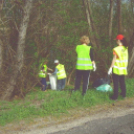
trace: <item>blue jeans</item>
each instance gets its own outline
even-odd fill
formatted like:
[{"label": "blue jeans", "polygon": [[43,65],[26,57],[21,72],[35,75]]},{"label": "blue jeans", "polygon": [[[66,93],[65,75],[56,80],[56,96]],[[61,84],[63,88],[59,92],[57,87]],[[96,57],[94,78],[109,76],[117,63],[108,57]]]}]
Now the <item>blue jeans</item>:
[{"label": "blue jeans", "polygon": [[45,91],[47,86],[46,79],[47,78],[42,78],[41,81],[42,86],[42,90]]},{"label": "blue jeans", "polygon": [[66,78],[58,80],[57,81],[57,90],[61,90],[64,89],[66,81]]}]

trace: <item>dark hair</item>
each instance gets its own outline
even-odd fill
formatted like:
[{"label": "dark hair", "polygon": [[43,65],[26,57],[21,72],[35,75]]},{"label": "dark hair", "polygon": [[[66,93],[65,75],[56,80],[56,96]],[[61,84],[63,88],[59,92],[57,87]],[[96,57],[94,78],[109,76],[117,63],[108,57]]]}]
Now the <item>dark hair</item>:
[{"label": "dark hair", "polygon": [[126,38],[124,36],[123,40],[119,40],[122,42],[123,46],[125,46],[127,49],[128,45]]}]

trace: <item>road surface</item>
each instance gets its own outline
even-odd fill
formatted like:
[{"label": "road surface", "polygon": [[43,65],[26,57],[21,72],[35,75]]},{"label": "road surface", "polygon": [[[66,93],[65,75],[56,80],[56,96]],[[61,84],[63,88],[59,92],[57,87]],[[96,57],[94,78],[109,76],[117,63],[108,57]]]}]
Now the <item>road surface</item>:
[{"label": "road surface", "polygon": [[66,122],[54,123],[48,126],[44,124],[46,123],[46,122],[42,120],[42,119],[32,126],[27,124],[27,126],[25,125],[18,125],[21,127],[14,128],[14,126],[12,125],[5,126],[4,129],[0,128],[0,134],[134,134],[134,106],[130,107],[132,108],[122,108],[110,109],[106,111],[104,110],[101,112],[100,110],[99,112],[92,115],[91,114],[87,114],[87,116],[80,117],[76,119],[70,120]]}]

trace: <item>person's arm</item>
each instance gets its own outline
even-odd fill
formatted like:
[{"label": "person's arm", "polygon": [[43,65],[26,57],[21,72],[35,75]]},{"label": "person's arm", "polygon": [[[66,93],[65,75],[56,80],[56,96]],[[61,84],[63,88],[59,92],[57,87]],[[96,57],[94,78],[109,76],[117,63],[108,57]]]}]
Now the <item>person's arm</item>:
[{"label": "person's arm", "polygon": [[49,71],[53,71],[53,69],[47,67],[47,68]]},{"label": "person's arm", "polygon": [[58,71],[58,69],[56,67],[54,73],[51,74],[56,75]]},{"label": "person's arm", "polygon": [[117,58],[117,55],[114,55],[113,58],[112,62],[110,67],[112,68],[114,65]]},{"label": "person's arm", "polygon": [[93,49],[91,47],[90,52],[90,57],[93,65],[94,64],[95,64],[93,52]]},{"label": "person's arm", "polygon": [[115,52],[114,54],[113,59],[110,67],[108,71],[108,75],[111,75],[112,73],[112,69],[114,65],[117,58],[117,56]]},{"label": "person's arm", "polygon": [[93,49],[91,47],[90,52],[90,56],[92,63],[93,67],[93,71],[96,71],[97,67],[96,66],[96,62],[95,64],[93,53]]},{"label": "person's arm", "polygon": [[91,61],[94,61],[93,50],[91,47],[90,51],[90,55]]}]

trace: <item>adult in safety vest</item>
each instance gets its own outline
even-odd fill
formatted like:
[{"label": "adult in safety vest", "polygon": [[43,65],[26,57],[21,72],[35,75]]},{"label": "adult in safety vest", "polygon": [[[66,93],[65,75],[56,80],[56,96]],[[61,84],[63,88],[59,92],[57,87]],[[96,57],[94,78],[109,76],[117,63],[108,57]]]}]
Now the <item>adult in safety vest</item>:
[{"label": "adult in safety vest", "polygon": [[47,64],[47,61],[45,61],[45,62],[40,64],[40,70],[38,74],[39,78],[41,78],[42,90],[42,91],[46,91],[47,85],[46,78],[47,74],[47,70],[54,71],[52,69],[48,68],[46,64]]},{"label": "adult in safety vest", "polygon": [[112,97],[111,95],[110,99],[115,100],[118,98],[118,84],[120,84],[121,92],[120,94],[123,98],[126,97],[126,92],[125,77],[128,73],[127,74],[128,58],[128,46],[127,42],[125,38],[122,34],[118,34],[120,35],[117,35],[116,40],[118,46],[113,49],[113,56],[114,54],[113,59],[111,65],[108,72],[108,75],[112,74],[113,83],[114,87],[114,91]]},{"label": "adult in safety vest", "polygon": [[54,63],[56,65],[55,70],[53,74],[53,75],[57,75],[57,90],[63,90],[65,86],[66,80],[66,74],[64,65],[60,64],[58,60],[55,60]]},{"label": "adult in safety vest", "polygon": [[76,73],[75,86],[74,91],[79,90],[80,88],[81,79],[83,83],[83,88],[82,95],[85,95],[86,91],[87,91],[89,82],[89,78],[91,70],[96,71],[96,66],[93,56],[93,50],[90,45],[89,47],[88,45],[90,42],[89,38],[86,36],[82,36],[80,40],[81,44],[82,45],[77,45],[76,48],[77,57],[76,66]]}]

